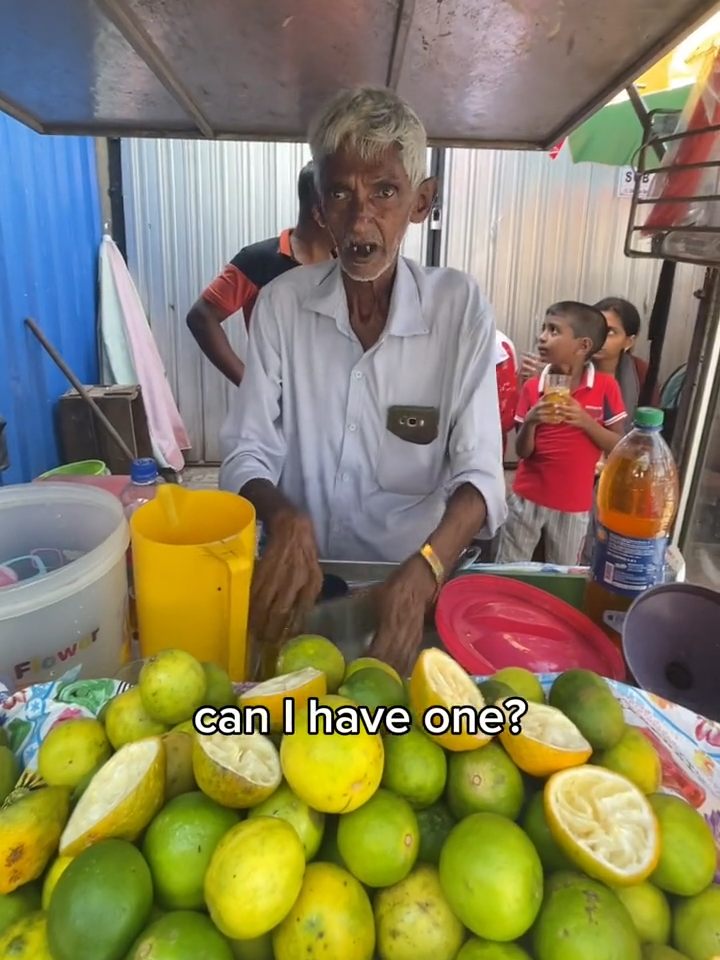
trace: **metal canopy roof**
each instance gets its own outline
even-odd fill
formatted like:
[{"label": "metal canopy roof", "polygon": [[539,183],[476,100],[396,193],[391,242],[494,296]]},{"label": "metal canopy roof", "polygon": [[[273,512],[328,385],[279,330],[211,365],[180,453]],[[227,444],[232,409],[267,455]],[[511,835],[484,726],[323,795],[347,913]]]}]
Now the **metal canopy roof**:
[{"label": "metal canopy roof", "polygon": [[304,140],[308,119],[320,102],[340,87],[362,82],[392,85],[415,106],[435,144],[549,148],[713,11],[718,0],[0,0],[0,107],[40,132],[118,136],[160,136],[288,140]]}]

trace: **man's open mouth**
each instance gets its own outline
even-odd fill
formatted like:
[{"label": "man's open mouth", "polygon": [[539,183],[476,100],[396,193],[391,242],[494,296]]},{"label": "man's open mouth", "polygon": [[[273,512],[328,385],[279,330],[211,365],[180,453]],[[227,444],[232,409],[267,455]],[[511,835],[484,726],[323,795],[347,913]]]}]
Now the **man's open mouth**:
[{"label": "man's open mouth", "polygon": [[364,243],[350,242],[345,245],[345,250],[353,261],[360,262],[369,260],[379,250],[379,245],[374,243]]}]

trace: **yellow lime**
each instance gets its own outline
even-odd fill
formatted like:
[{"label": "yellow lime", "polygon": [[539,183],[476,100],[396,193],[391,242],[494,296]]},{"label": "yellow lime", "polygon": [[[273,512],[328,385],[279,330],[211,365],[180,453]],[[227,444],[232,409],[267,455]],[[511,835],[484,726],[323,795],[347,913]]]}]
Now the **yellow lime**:
[{"label": "yellow lime", "polygon": [[257,733],[225,735],[219,734],[196,736],[193,741],[193,768],[198,787],[209,797],[224,806],[239,809],[247,809],[261,802],[273,793],[283,779],[277,750],[269,738]]},{"label": "yellow lime", "polygon": [[386,887],[399,882],[407,875],[414,865],[419,851],[419,830],[416,817],[408,802],[381,788],[359,809],[341,816],[338,825],[337,841],[340,854],[349,871],[367,887]]},{"label": "yellow lime", "polygon": [[0,803],[1,805],[15,787],[21,772],[20,765],[14,754],[8,746],[0,745]]},{"label": "yellow lime", "polygon": [[0,937],[0,957],[4,960],[55,960],[48,947],[47,931],[47,922],[45,913],[41,911],[36,911],[16,920]]},{"label": "yellow lime", "polygon": [[156,898],[160,906],[167,910],[200,910],[204,909],[203,878],[212,856],[221,838],[240,821],[235,811],[223,807],[200,792],[185,793],[170,801],[151,822],[144,837],[142,852],[151,870]]},{"label": "yellow lime", "polygon": [[282,731],[284,720],[284,699],[289,698],[294,700],[294,711],[303,708],[310,697],[321,698],[327,694],[327,682],[325,674],[315,668],[307,667],[294,672],[282,675],[256,685],[241,695],[238,702],[241,707],[261,706],[267,709],[270,715],[272,731]]},{"label": "yellow lime", "polygon": [[675,907],[674,926],[674,945],[692,960],[716,960],[720,955],[720,884],[713,884],[700,893],[687,899],[679,901]]},{"label": "yellow lime", "polygon": [[361,657],[352,661],[347,665],[344,678],[344,683],[352,676],[359,671],[369,668],[382,670],[395,679],[398,683],[402,684],[403,680],[394,668],[383,661],[373,657]]},{"label": "yellow lime", "polygon": [[286,916],[297,899],[302,886],[305,863],[303,847],[293,827],[285,821],[271,817],[260,817],[243,821],[225,834],[216,847],[205,875],[204,886],[206,904],[213,922],[224,935],[232,939],[252,939],[271,931]]},{"label": "yellow lime", "polygon": [[193,736],[197,733],[194,724],[192,720],[188,720],[183,722],[172,727],[171,732],[183,732]]},{"label": "yellow lime", "polygon": [[659,790],[662,783],[662,770],[660,758],[654,746],[639,728],[632,726],[627,726],[622,738],[614,748],[600,752],[593,758],[593,762],[626,777],[647,795],[654,793]]},{"label": "yellow lime", "polygon": [[557,843],[550,831],[545,814],[543,796],[542,791],[538,791],[531,798],[527,805],[522,820],[521,825],[533,843],[539,855],[545,871],[549,873],[573,869],[573,864]]},{"label": "yellow lime", "polygon": [[422,731],[413,727],[406,735],[387,735],[384,739],[385,758],[382,785],[406,800],[417,810],[435,803],[442,796],[447,780],[447,758],[441,747]]},{"label": "yellow lime", "polygon": [[52,728],[41,743],[38,755],[38,773],[49,786],[66,786],[73,790],[87,774],[95,769],[110,757],[112,750],[103,726],[98,720],[89,718],[80,718],[59,723]]},{"label": "yellow lime", "polygon": [[171,649],[162,651],[145,661],[139,675],[138,686],[144,708],[153,719],[168,726],[173,726],[191,718],[196,710],[203,704],[207,688],[206,674],[200,662],[190,654],[182,650]]},{"label": "yellow lime", "polygon": [[615,893],[628,911],[642,943],[667,944],[670,938],[671,924],[671,913],[668,901],[664,893],[648,881],[633,886],[616,888]]},{"label": "yellow lime", "polygon": [[[469,707],[477,713],[484,708],[485,702],[473,680],[448,654],[436,647],[422,650],[417,660],[410,679],[410,701],[413,712],[426,729],[433,729],[425,721],[425,714],[430,708],[438,707],[448,714],[454,708]],[[490,736],[479,731],[473,733],[463,720],[462,731],[454,734],[451,727],[446,733],[432,735],[434,740],[447,750],[454,751],[473,750],[490,741]]]},{"label": "yellow lime", "polygon": [[167,731],[168,727],[164,724],[152,719],[143,706],[139,688],[133,687],[114,697],[106,706],[104,716],[104,723],[107,736],[113,748],[117,750],[125,745],[148,737],[161,735]]},{"label": "yellow lime", "polygon": [[717,862],[717,853],[712,830],[704,817],[684,800],[671,795],[653,794],[648,798],[659,824],[661,853],[655,870],[650,878],[651,882],[666,892],[687,897],[697,895],[712,882]]},{"label": "yellow lime", "polygon": [[175,729],[162,736],[166,763],[165,792],[165,800],[169,801],[175,797],[195,790],[196,786],[193,768],[192,751],[192,735]]},{"label": "yellow lime", "polygon": [[416,815],[420,834],[418,861],[437,866],[442,848],[456,821],[444,803],[438,802],[429,807],[416,811]]},{"label": "yellow lime", "polygon": [[374,909],[379,954],[385,960],[415,960],[419,957],[426,957],[435,960],[455,960],[465,935],[464,927],[452,911],[442,891],[436,868],[424,864],[415,868],[405,879],[379,892],[375,900]]},{"label": "yellow lime", "polygon": [[295,794],[287,783],[282,783],[271,796],[250,811],[249,817],[264,816],[276,817],[285,820],[294,827],[303,845],[306,860],[311,860],[317,853],[322,843],[325,815],[311,808]]},{"label": "yellow lime", "polygon": [[473,813],[486,812],[501,814],[513,820],[517,818],[523,806],[525,789],[521,773],[507,754],[497,743],[489,743],[481,749],[450,755],[446,796],[449,808],[455,818],[459,820]]},{"label": "yellow lime", "polygon": [[158,736],[126,745],[118,750],[96,774],[78,801],[60,838],[59,853],[63,856],[75,857],[83,850],[99,841],[114,838],[134,842],[164,804],[165,776],[165,756],[162,741]]},{"label": "yellow lime", "polygon": [[513,691],[515,695],[529,702],[534,702],[540,704],[545,703],[545,695],[541,684],[536,674],[524,668],[518,667],[507,667],[495,672],[490,679],[496,682],[505,684]]},{"label": "yellow lime", "polygon": [[281,648],[276,664],[276,676],[294,672],[307,667],[312,667],[325,673],[328,693],[335,693],[343,681],[345,673],[345,660],[340,650],[328,638],[312,635],[300,635],[290,640]]},{"label": "yellow lime", "polygon": [[404,705],[406,701],[406,696],[403,684],[385,671],[372,667],[368,667],[347,678],[337,693],[373,710],[381,706],[393,706]]},{"label": "yellow lime", "polygon": [[73,857],[63,856],[58,856],[50,865],[45,875],[42,890],[42,897],[41,904],[43,910],[47,910],[49,905],[52,894],[59,879],[72,861]]},{"label": "yellow lime", "polygon": [[272,937],[270,932],[259,937],[248,940],[233,940],[229,941],[234,960],[274,960],[272,948]]},{"label": "yellow lime", "polygon": [[500,734],[500,742],[519,769],[534,777],[544,778],[557,771],[585,763],[592,755],[592,748],[572,721],[554,707],[528,701],[528,709],[521,719],[521,731],[516,734],[511,733],[507,725]]},{"label": "yellow lime", "polygon": [[511,820],[493,813],[477,813],[468,817],[453,828],[444,846],[440,857],[439,872],[442,889],[453,911],[470,931],[480,937],[501,942],[513,941],[524,935],[531,927],[539,911],[543,894],[543,880],[542,865],[535,849],[525,833]]},{"label": "yellow lime", "polygon": [[203,705],[213,706],[217,709],[227,706],[235,706],[236,698],[234,687],[226,670],[214,663],[202,663],[201,665],[205,674],[206,688],[203,700]]},{"label": "yellow lime", "polygon": [[[368,733],[363,726],[357,735],[346,735],[335,732],[325,733],[323,720],[319,722],[319,732],[312,734],[308,728],[308,708],[296,713],[294,733],[285,735],[281,743],[280,758],[283,773],[294,793],[314,809],[324,813],[345,813],[357,809],[371,797],[379,785],[383,771],[384,751],[381,735]],[[343,698],[328,696],[321,703],[335,709],[342,706],[352,706],[351,702]]]},{"label": "yellow lime", "polygon": [[42,787],[34,790],[18,787],[9,796],[0,810],[0,894],[8,894],[39,878],[44,871],[51,857],[56,853],[61,834],[67,821],[70,804],[69,790],[64,787]]},{"label": "yellow lime", "polygon": [[29,883],[9,894],[0,894],[0,938],[10,926],[23,917],[40,909],[41,905],[41,898],[37,883]]},{"label": "yellow lime", "polygon": [[273,932],[274,960],[372,960],[374,954],[375,934],[372,908],[366,892],[358,881],[345,870],[331,863],[311,863],[307,867],[300,894],[287,915]]},{"label": "yellow lime", "polygon": [[544,791],[544,808],[551,833],[569,859],[591,877],[616,886],[625,886],[639,883],[648,878],[657,865],[660,854],[660,829],[652,807],[643,793],[625,777],[597,766],[586,765],[560,771],[549,778]]},{"label": "yellow lime", "polygon": [[561,674],[554,680],[548,696],[548,702],[559,709],[572,721],[595,750],[609,750],[621,741],[626,728],[622,706],[615,697],[604,679],[591,671],[580,669],[571,669]]},{"label": "yellow lime", "polygon": [[541,911],[532,932],[532,949],[535,960],[641,960],[641,945],[629,914],[612,891],[601,884],[585,878],[573,878],[570,882],[558,885],[547,890]]}]

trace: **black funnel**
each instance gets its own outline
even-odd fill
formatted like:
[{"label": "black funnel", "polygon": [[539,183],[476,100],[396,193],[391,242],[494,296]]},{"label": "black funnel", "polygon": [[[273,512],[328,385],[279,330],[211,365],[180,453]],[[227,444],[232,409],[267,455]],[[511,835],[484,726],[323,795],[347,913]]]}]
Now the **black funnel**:
[{"label": "black funnel", "polygon": [[624,654],[629,671],[641,688],[682,706],[710,720],[720,721],[720,593],[705,587],[682,583],[672,583],[650,589],[636,600],[628,612],[624,623],[622,641]]}]

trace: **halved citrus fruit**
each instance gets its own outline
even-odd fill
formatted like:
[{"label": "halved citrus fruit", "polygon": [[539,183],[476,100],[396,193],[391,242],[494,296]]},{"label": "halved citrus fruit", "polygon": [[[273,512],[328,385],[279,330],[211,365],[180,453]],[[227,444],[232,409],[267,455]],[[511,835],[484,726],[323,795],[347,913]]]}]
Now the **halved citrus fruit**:
[{"label": "halved citrus fruit", "polygon": [[270,739],[258,733],[229,735],[219,733],[207,736],[195,736],[193,746],[193,769],[198,787],[209,797],[224,806],[236,809],[251,808],[271,795],[280,784],[282,776],[278,752]]},{"label": "halved citrus fruit", "polygon": [[101,840],[118,839],[134,842],[164,804],[166,766],[164,745],[158,736],[127,744],[120,748],[96,773],[79,799],[60,838],[59,856],[72,857]]},{"label": "halved citrus fruit", "polygon": [[302,669],[276,677],[258,684],[242,694],[239,699],[239,706],[244,707],[257,706],[264,707],[269,711],[272,731],[281,731],[283,727],[284,703],[285,698],[292,698],[295,702],[295,711],[307,705],[308,700],[312,697],[322,698],[327,694],[327,679],[324,673],[312,667],[307,667]]},{"label": "halved citrus fruit", "polygon": [[542,778],[564,769],[581,765],[589,759],[592,753],[592,747],[572,721],[556,708],[528,701],[527,711],[520,720],[521,732],[513,734],[506,727],[500,734],[501,743],[518,768],[532,776]]},{"label": "halved citrus fruit", "polygon": [[596,766],[586,765],[558,771],[549,778],[544,791],[544,808],[551,833],[568,857],[589,876],[611,885],[626,886],[637,884],[649,877],[658,862],[660,854],[660,828],[652,807],[642,792],[623,776]]},{"label": "halved citrus fruit", "polygon": [[[475,722],[474,728],[468,718],[470,710],[476,715],[486,706],[485,701],[472,679],[458,663],[440,649],[431,648],[421,651],[411,676],[409,687],[410,702],[417,719],[442,747],[451,751],[464,751],[476,749],[489,741],[491,737],[480,730]],[[444,732],[440,732],[441,712],[435,711],[426,719],[426,712],[437,706],[455,721],[455,733],[452,725]],[[459,707],[471,709],[461,713]]]}]

